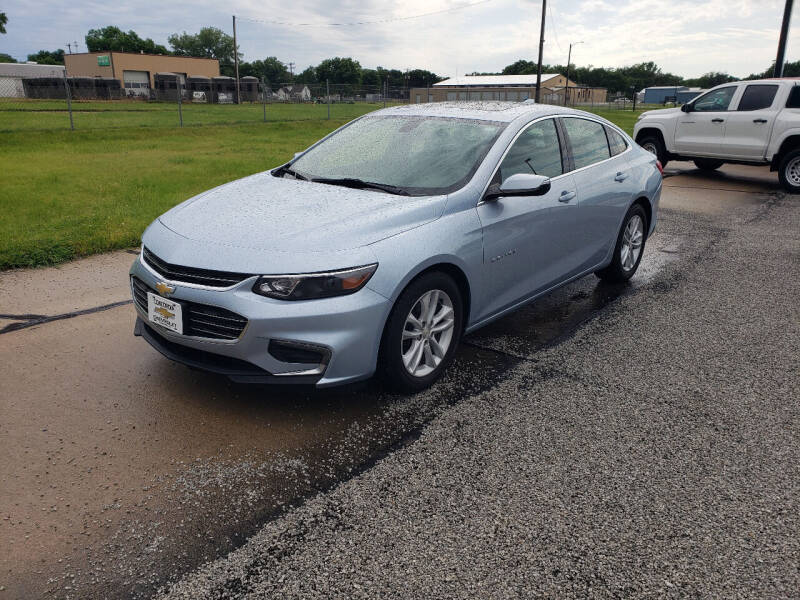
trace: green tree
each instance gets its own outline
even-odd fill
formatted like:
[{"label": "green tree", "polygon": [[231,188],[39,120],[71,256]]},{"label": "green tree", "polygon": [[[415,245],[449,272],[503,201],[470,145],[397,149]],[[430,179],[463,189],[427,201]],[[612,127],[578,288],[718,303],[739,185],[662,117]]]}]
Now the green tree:
[{"label": "green tree", "polygon": [[423,69],[414,69],[407,72],[409,87],[424,87],[428,85],[432,85],[444,79],[444,78],[438,76],[434,73]]},{"label": "green tree", "polygon": [[0,53],[0,63],[17,63],[17,60],[9,55],[5,53]]},{"label": "green tree", "polygon": [[374,69],[362,69],[361,74],[361,82],[362,86],[372,88],[378,89],[383,83],[380,78],[378,71]]},{"label": "green tree", "polygon": [[324,60],[316,67],[316,77],[321,82],[329,80],[331,84],[345,84],[356,85],[360,83],[361,73],[361,67],[358,61],[351,58],[344,58],[337,57]]},{"label": "green tree", "polygon": [[379,65],[376,69],[380,82],[384,82],[388,79],[390,89],[391,88],[404,88],[406,85],[405,73],[397,69],[391,69],[387,70]]},{"label": "green tree", "polygon": [[134,31],[123,32],[118,26],[107,26],[99,29],[90,29],[85,38],[86,45],[89,52],[109,51],[130,52],[142,52],[154,54],[170,54],[165,46],[155,43],[151,38],[143,39]]},{"label": "green tree", "polygon": [[[570,80],[581,85],[606,88],[610,92],[622,92],[629,94],[632,88],[638,90],[644,87],[659,85],[683,85],[683,78],[673,74],[663,72],[657,64],[651,61],[620,68],[611,68],[587,66],[579,67],[573,64],[569,66]],[[536,74],[537,66],[535,62],[522,59],[505,67],[501,73],[509,75],[522,74]],[[558,73],[566,76],[567,70],[567,65],[549,65],[545,64],[542,68],[542,74],[549,74]]]},{"label": "green tree", "polygon": [[37,53],[28,55],[27,60],[36,62],[40,64],[53,65],[64,65],[64,49],[58,49],[53,51],[41,50]]},{"label": "green tree", "polygon": [[294,78],[295,82],[299,83],[310,84],[318,83],[316,68],[312,66],[308,66],[305,70],[298,74]]},{"label": "green tree", "polygon": [[5,27],[8,21],[7,17],[5,13],[6,12],[0,12],[0,34],[6,34],[6,27]]},{"label": "green tree", "polygon": [[[783,77],[800,77],[800,60],[797,61],[785,63]],[[756,79],[764,79],[773,77],[775,62],[774,60],[769,67],[764,72],[752,74],[745,78],[749,80]]]},{"label": "green tree", "polygon": [[[217,27],[204,27],[196,34],[189,34],[185,31],[181,34],[173,34],[168,37],[168,42],[172,46],[174,55],[208,58],[214,58],[219,60],[221,74],[228,76],[234,76],[234,45],[233,38]],[[240,61],[243,55],[239,53]]]},{"label": "green tree", "polygon": [[726,73],[718,72],[709,72],[697,78],[687,79],[684,81],[685,85],[693,87],[708,88],[714,87],[721,84],[736,81],[739,79]]},{"label": "green tree", "polygon": [[263,77],[267,83],[273,86],[290,81],[290,75],[284,64],[275,57],[268,57],[262,60],[257,60],[247,63],[240,63],[239,71],[241,76],[254,76],[260,79]]}]

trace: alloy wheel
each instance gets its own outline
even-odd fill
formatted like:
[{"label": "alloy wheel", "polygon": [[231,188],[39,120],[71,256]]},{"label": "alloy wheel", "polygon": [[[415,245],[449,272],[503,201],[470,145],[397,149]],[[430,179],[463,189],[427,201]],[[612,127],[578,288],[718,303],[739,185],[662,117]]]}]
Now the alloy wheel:
[{"label": "alloy wheel", "polygon": [[652,153],[650,154],[657,155],[658,153],[658,149],[654,143],[652,142],[646,142],[642,147],[646,151]]},{"label": "alloy wheel", "polygon": [[644,235],[643,221],[639,215],[634,214],[627,223],[624,230],[622,243],[620,247],[620,264],[625,271],[629,271],[635,267],[640,256]]},{"label": "alloy wheel", "polygon": [[401,340],[401,352],[404,365],[408,373],[415,377],[424,377],[434,371],[443,361],[452,342],[455,325],[455,314],[452,301],[447,293],[441,290],[435,289],[424,293],[414,304],[406,319]]},{"label": "alloy wheel", "polygon": [[785,174],[786,180],[793,186],[800,187],[800,156],[799,156],[792,159],[786,167]]}]

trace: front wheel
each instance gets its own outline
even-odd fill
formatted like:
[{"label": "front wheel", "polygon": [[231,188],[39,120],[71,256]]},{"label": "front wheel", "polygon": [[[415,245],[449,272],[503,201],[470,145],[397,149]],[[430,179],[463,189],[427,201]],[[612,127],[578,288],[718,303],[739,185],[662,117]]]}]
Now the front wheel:
[{"label": "front wheel", "polygon": [[786,154],[781,161],[778,172],[781,185],[787,192],[795,194],[800,193],[800,148]]},{"label": "front wheel", "polygon": [[463,325],[462,297],[459,288],[451,277],[441,272],[432,272],[423,275],[409,285],[398,298],[387,322],[381,346],[380,359],[382,370],[392,387],[403,392],[418,392],[431,386],[441,375],[452,360],[461,336]]},{"label": "front wheel", "polygon": [[698,169],[706,171],[712,171],[717,169],[725,163],[723,161],[711,159],[695,159],[694,163]]},{"label": "front wheel", "polygon": [[639,204],[634,204],[629,209],[622,224],[615,247],[612,261],[608,267],[596,272],[597,276],[602,280],[614,283],[621,283],[629,280],[634,274],[638,268],[644,251],[647,228],[647,218],[643,207]]}]

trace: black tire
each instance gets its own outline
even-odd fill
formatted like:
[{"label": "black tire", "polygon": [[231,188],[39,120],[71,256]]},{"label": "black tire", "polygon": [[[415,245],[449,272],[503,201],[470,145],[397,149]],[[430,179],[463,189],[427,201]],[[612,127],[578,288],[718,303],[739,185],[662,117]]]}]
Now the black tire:
[{"label": "black tire", "polygon": [[638,141],[639,145],[646,150],[656,155],[657,158],[661,164],[663,169],[669,161],[666,149],[660,136],[652,134],[647,134]]},{"label": "black tire", "polygon": [[[397,299],[385,326],[379,357],[379,370],[385,377],[388,385],[391,389],[405,393],[413,393],[421,391],[429,387],[437,380],[452,361],[462,333],[464,320],[462,295],[457,284],[449,275],[439,271],[433,271],[424,274],[410,283]],[[436,368],[425,376],[415,376],[408,371],[403,360],[404,341],[403,336],[408,316],[422,296],[432,290],[438,290],[446,293],[453,307],[453,333],[443,358]]]},{"label": "black tire", "polygon": [[800,148],[787,153],[781,160],[778,171],[779,176],[779,180],[784,190],[793,194],[800,194]]},{"label": "black tire", "polygon": [[706,171],[712,171],[717,169],[722,166],[724,162],[720,160],[708,159],[694,159],[694,163],[698,169]]},{"label": "black tire", "polygon": [[[639,265],[644,254],[647,233],[649,226],[644,208],[638,203],[631,206],[626,214],[619,232],[615,246],[612,261],[608,266],[594,273],[601,279],[611,283],[622,283],[628,281],[635,273]],[[631,221],[636,215],[640,218],[643,226],[641,244],[639,248],[639,253],[633,265],[626,268],[623,265],[622,252],[626,229]]]}]

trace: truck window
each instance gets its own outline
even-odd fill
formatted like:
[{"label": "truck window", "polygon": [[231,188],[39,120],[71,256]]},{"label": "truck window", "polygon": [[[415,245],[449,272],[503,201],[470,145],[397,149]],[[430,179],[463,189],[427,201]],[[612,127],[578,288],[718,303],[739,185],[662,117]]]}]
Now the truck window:
[{"label": "truck window", "polygon": [[727,111],[732,98],[736,90],[736,86],[731,86],[722,88],[709,92],[693,101],[693,110],[700,112],[716,112]]},{"label": "truck window", "polygon": [[787,101],[786,108],[800,108],[800,86],[794,86],[791,91],[789,97]]},{"label": "truck window", "polygon": [[778,85],[748,85],[745,90],[739,102],[738,111],[751,111],[769,108],[772,104],[778,89]]}]

